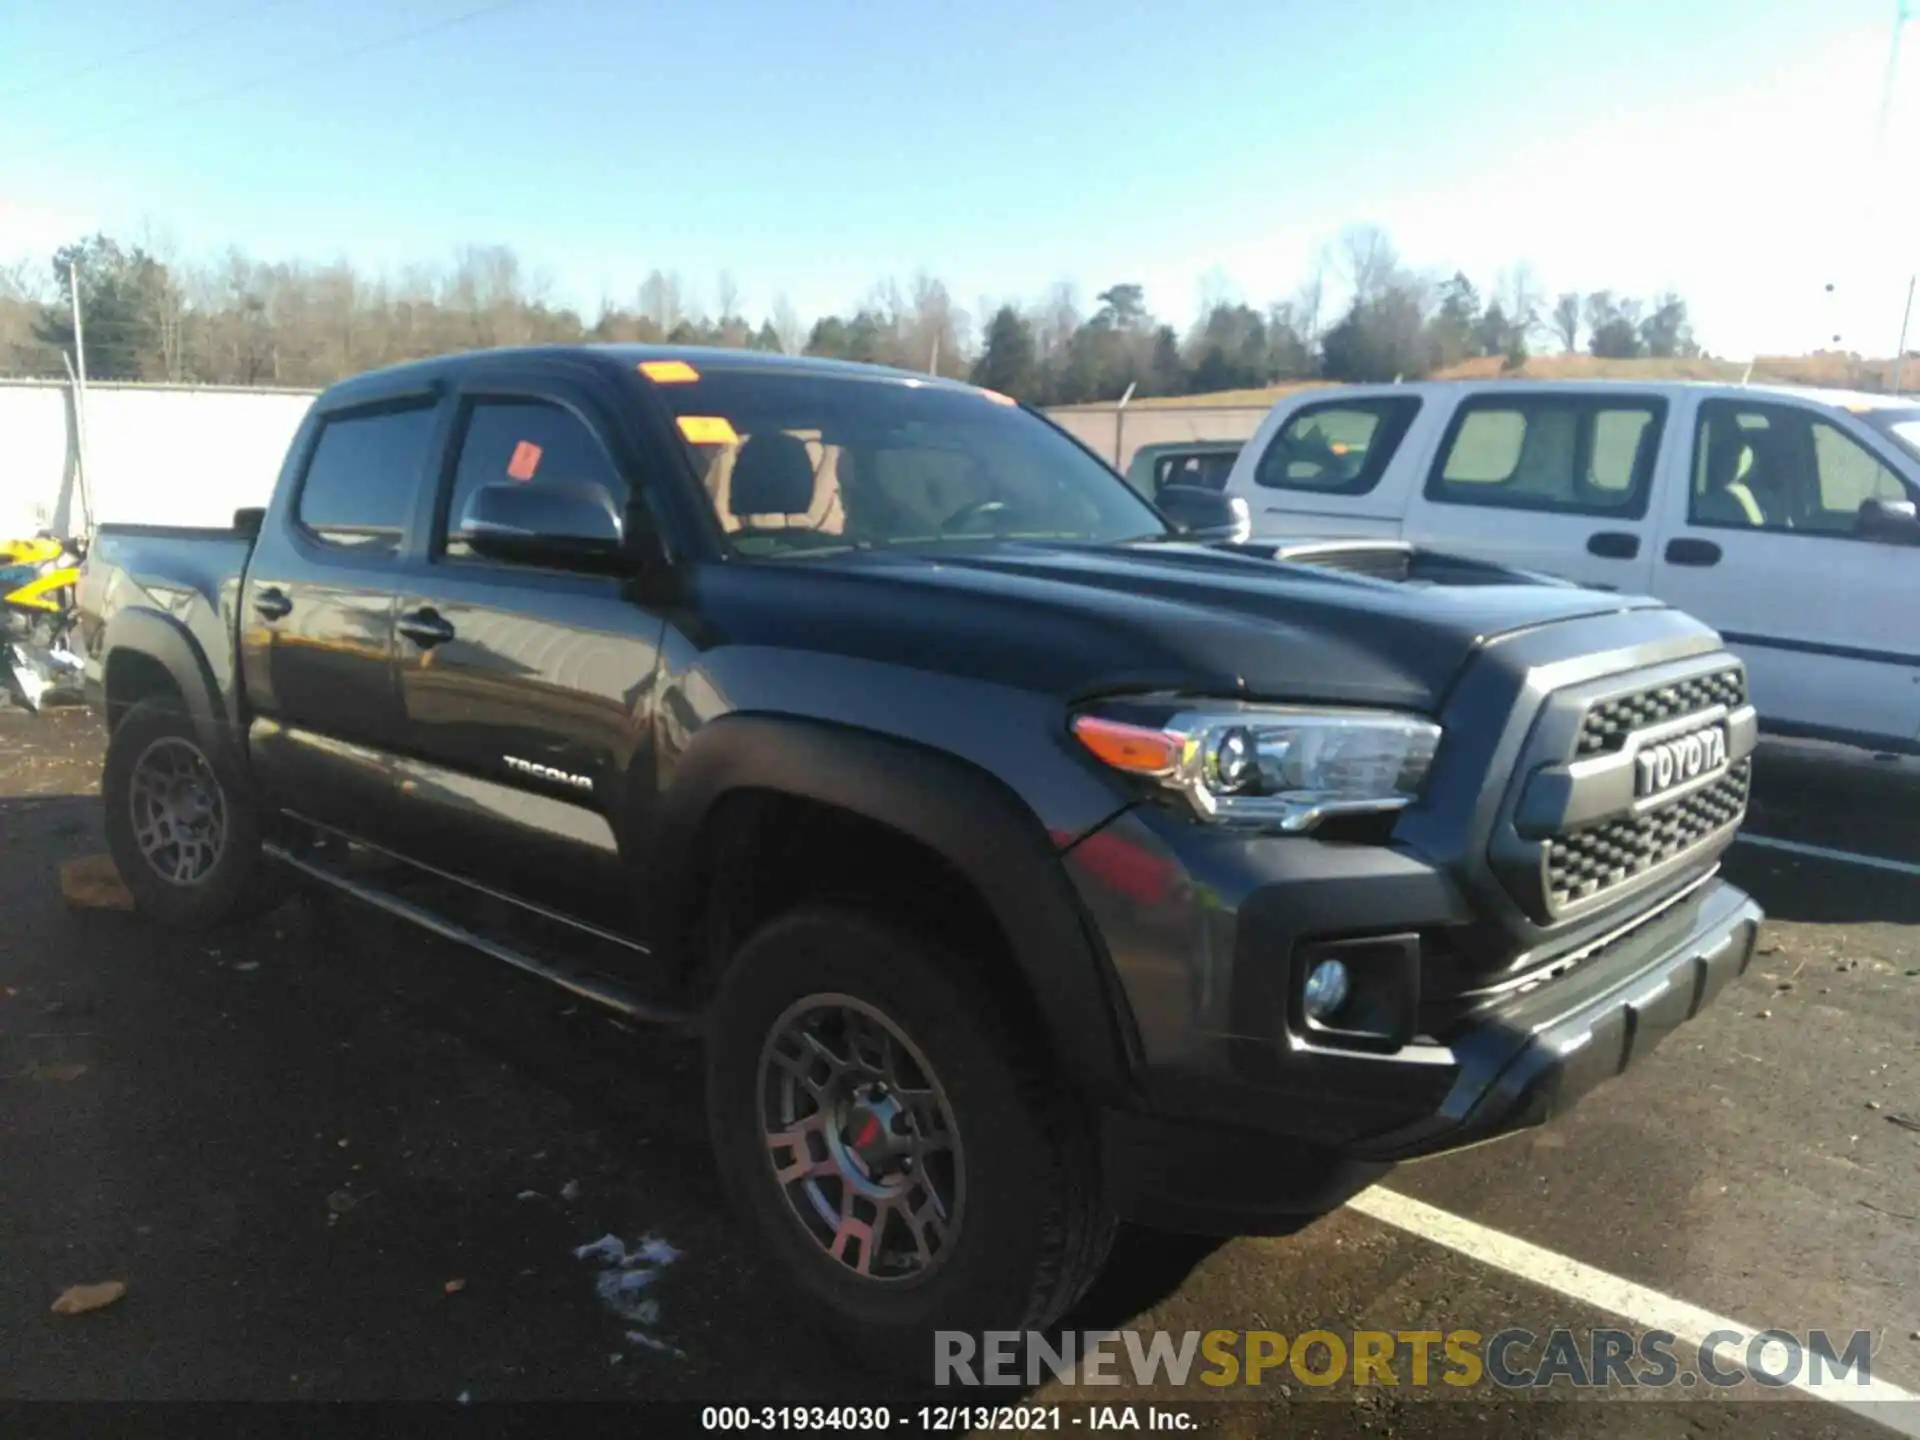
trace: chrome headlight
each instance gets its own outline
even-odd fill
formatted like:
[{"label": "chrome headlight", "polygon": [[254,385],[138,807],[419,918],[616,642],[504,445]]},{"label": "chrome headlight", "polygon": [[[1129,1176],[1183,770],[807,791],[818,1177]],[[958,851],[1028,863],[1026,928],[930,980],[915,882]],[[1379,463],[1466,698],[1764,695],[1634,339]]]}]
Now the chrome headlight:
[{"label": "chrome headlight", "polygon": [[1308,831],[1326,815],[1394,811],[1417,799],[1441,737],[1440,727],[1420,717],[1381,711],[1221,705],[1179,711],[1157,727],[1094,713],[1081,713],[1071,724],[1076,738],[1103,762],[1182,793],[1202,819],[1245,823],[1288,832]]}]

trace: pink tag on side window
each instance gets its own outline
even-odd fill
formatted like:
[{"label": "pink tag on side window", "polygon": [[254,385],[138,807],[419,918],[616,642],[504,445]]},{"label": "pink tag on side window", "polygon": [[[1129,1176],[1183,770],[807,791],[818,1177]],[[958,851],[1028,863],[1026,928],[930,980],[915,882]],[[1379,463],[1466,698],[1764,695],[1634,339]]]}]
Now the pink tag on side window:
[{"label": "pink tag on side window", "polygon": [[543,455],[542,447],[527,441],[517,442],[507,467],[507,475],[515,481],[524,482],[533,479]]}]

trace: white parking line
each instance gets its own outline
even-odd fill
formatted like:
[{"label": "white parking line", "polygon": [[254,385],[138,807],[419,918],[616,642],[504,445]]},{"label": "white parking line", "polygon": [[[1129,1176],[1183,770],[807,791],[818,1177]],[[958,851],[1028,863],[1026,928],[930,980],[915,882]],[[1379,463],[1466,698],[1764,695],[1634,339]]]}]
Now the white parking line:
[{"label": "white parking line", "polygon": [[[1666,1331],[1696,1347],[1715,1331],[1737,1335],[1739,1340],[1716,1345],[1714,1355],[1724,1368],[1741,1365],[1753,1337],[1761,1331],[1401,1194],[1376,1186],[1351,1199],[1347,1206],[1375,1220],[1447,1248],[1520,1279],[1629,1320],[1639,1327]],[[1807,1383],[1804,1366],[1790,1387],[1859,1415],[1911,1440],[1920,1440],[1920,1396],[1877,1377],[1861,1386],[1851,1379],[1815,1386]]]},{"label": "white parking line", "polygon": [[1920,863],[1863,854],[1743,832],[1736,836],[1736,842],[1833,861],[1920,877]]}]

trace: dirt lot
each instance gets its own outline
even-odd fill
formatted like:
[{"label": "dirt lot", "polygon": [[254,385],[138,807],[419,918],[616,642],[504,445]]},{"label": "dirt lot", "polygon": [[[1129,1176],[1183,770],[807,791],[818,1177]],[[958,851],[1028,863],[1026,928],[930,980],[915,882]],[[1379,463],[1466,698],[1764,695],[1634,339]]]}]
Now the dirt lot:
[{"label": "dirt lot", "polygon": [[[842,1403],[902,1396],[838,1361],[773,1297],[722,1210],[703,1143],[697,1057],[491,963],[334,900],[300,902],[207,944],[156,935],[127,914],[67,910],[55,879],[61,860],[98,850],[98,730],[84,712],[0,721],[0,1399],[671,1399]],[[1742,846],[1729,867],[1772,916],[1755,969],[1646,1064],[1548,1130],[1400,1171],[1385,1188],[1671,1298],[1753,1326],[1876,1332],[1875,1378],[1920,1391],[1920,884],[1907,874]],[[1210,1329],[1587,1327],[1625,1322],[1511,1264],[1467,1255],[1348,1207],[1292,1237],[1219,1246],[1134,1235],[1073,1328]],[[1773,748],[1764,755],[1753,832],[1920,861],[1920,772]],[[1310,1395],[1269,1385],[1223,1404],[1170,1394],[1222,1433],[1522,1434],[1540,1429],[1539,1407],[1508,1408],[1498,1391]],[[1876,1434],[1874,1421],[1814,1400],[1711,1402],[1692,1390],[1637,1402],[1576,1401],[1554,1407],[1548,1429],[1565,1435]],[[649,1308],[621,1319],[595,1293],[600,1270],[574,1251],[608,1234],[647,1256]],[[59,1318],[48,1307],[70,1284],[123,1280],[126,1296],[99,1313]],[[1920,1413],[1876,1411],[1920,1434]]]}]

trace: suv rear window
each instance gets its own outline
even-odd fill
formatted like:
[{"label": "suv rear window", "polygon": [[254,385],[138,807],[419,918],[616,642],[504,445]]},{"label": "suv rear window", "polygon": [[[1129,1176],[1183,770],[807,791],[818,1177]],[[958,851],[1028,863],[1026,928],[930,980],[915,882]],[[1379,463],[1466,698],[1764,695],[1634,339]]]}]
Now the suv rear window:
[{"label": "suv rear window", "polygon": [[1557,396],[1478,397],[1464,402],[1451,421],[1425,492],[1430,501],[1627,518],[1644,517],[1666,404],[1655,397]]},{"label": "suv rear window", "polygon": [[1293,413],[1259,459],[1254,477],[1259,486],[1348,496],[1368,493],[1375,487],[1419,409],[1420,400],[1412,395],[1330,401],[1309,404]]}]

